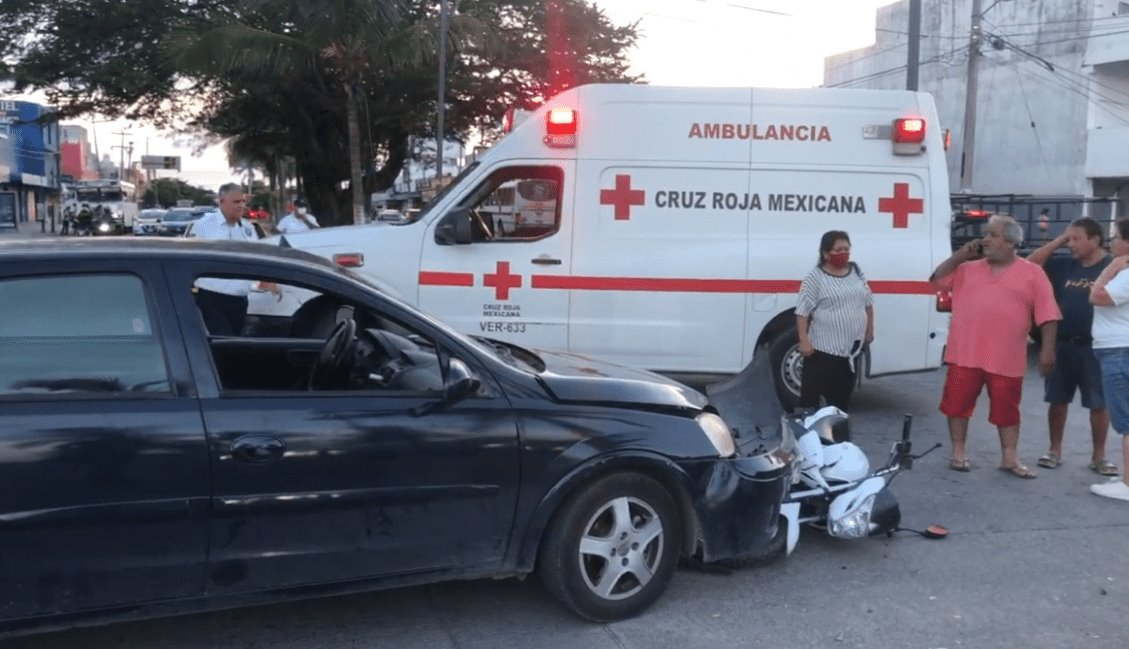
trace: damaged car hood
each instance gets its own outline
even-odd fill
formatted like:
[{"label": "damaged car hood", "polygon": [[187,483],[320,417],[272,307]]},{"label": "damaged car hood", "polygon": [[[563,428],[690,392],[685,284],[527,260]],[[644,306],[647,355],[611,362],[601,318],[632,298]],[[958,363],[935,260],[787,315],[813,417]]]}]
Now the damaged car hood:
[{"label": "damaged car hood", "polygon": [[685,385],[651,372],[595,360],[585,356],[561,352],[549,352],[538,350],[538,354],[545,364],[545,369],[537,375],[543,386],[559,401],[574,402],[595,402],[631,405],[650,405],[698,410],[702,409],[708,404],[705,395]]}]

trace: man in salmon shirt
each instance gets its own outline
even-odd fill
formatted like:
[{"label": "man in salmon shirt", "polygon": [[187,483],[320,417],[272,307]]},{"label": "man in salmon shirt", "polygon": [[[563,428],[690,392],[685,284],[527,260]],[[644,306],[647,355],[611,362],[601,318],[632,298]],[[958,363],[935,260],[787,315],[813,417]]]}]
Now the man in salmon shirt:
[{"label": "man in salmon shirt", "polygon": [[1022,227],[1010,216],[995,215],[987,222],[985,238],[967,243],[936,268],[929,280],[939,289],[952,291],[952,317],[944,360],[949,366],[939,410],[947,416],[952,447],[951,469],[967,473],[971,468],[966,449],[968,423],[981,390],[986,384],[990,401],[989,422],[998,428],[1002,452],[1001,469],[1021,478],[1033,479],[1036,475],[1018,460],[1017,453],[1020,418],[1019,408],[1025,371],[1028,330],[1033,320],[1040,328],[1042,336],[1038,367],[1044,377],[1054,369],[1057,326],[1061,316],[1051,284],[1041,267],[1017,256],[1016,249],[1022,241]]}]

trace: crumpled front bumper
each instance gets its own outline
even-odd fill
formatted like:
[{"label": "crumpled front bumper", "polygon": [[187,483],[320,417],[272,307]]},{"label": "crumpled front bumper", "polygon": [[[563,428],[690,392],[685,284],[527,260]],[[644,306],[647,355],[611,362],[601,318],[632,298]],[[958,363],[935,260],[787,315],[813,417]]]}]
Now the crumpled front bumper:
[{"label": "crumpled front bumper", "polygon": [[772,544],[777,534],[781,504],[787,493],[791,481],[792,465],[768,454],[752,456],[682,462],[682,468],[694,479],[695,489],[691,500],[698,520],[700,547],[704,562],[755,556]]}]

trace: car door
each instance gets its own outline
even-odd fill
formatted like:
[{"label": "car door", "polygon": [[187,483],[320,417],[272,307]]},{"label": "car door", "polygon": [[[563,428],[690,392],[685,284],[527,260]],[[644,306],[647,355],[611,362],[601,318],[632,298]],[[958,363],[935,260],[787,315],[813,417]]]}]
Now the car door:
[{"label": "car door", "polygon": [[81,263],[52,261],[48,263],[0,263],[0,463],[0,620],[57,614],[201,595],[206,562],[207,458],[203,425],[174,313],[154,265],[128,260]]},{"label": "car door", "polygon": [[567,349],[572,229],[572,198],[567,181],[576,162],[564,160],[548,164],[523,164],[517,161],[494,170],[459,202],[459,206],[471,209],[473,242],[466,244],[444,244],[435,229],[444,219],[432,223],[424,239],[419,276],[419,306],[464,333],[508,340],[530,348]]},{"label": "car door", "polygon": [[[369,323],[374,317],[396,319],[416,336],[451,343],[427,322],[329,276],[268,267],[186,266],[182,275],[172,278],[187,336],[194,339],[193,371],[207,385],[200,398],[208,437],[214,490],[209,593],[234,593],[436,570],[493,571],[506,551],[517,497],[519,453],[515,417],[502,393],[494,387],[449,409],[422,413],[436,398],[419,390],[307,390],[299,367],[322,349],[322,340],[247,338],[209,341],[187,290],[196,277],[224,273],[273,282],[285,292],[297,288],[319,294],[308,302],[321,305],[327,299],[362,305]],[[297,372],[299,387],[277,377]]]}]

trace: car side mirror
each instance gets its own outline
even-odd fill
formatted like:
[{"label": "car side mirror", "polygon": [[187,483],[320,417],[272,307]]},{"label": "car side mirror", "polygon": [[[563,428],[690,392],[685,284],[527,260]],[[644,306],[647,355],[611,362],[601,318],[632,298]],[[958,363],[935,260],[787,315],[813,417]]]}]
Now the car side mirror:
[{"label": "car side mirror", "polygon": [[458,359],[451,359],[448,373],[444,387],[444,401],[449,404],[461,401],[477,393],[481,386],[481,382],[471,371],[464,362]]},{"label": "car side mirror", "polygon": [[436,227],[435,238],[440,245],[457,245],[468,244],[473,241],[471,222],[470,209],[465,207],[459,207],[453,209],[444,216]]},{"label": "car side mirror", "polygon": [[409,414],[415,417],[425,416],[452,406],[478,393],[482,386],[481,382],[466,365],[462,360],[452,358],[447,361],[442,395],[438,400],[422,404],[409,410]]}]

